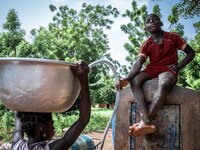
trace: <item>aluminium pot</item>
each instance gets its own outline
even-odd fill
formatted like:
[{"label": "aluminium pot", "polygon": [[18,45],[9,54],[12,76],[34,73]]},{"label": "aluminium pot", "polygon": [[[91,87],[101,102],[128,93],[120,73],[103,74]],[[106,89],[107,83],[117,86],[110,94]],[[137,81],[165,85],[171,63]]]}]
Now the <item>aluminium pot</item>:
[{"label": "aluminium pot", "polygon": [[70,68],[77,66],[75,63],[71,63],[62,61],[45,59],[27,58],[0,58],[0,98],[4,106],[10,109],[15,111],[30,112],[63,112],[70,108],[74,103],[77,97],[80,92],[80,84],[77,78],[73,74]]}]

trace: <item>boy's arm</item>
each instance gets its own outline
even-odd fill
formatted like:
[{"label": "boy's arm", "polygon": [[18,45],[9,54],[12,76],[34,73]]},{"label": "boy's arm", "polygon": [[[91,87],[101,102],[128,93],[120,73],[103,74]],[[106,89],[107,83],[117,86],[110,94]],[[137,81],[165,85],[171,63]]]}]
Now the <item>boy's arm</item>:
[{"label": "boy's arm", "polygon": [[140,71],[142,67],[142,66],[146,60],[145,59],[142,55],[139,55],[139,56],[136,62],[133,64],[129,73],[125,78],[119,79],[119,83],[116,83],[115,85],[116,89],[121,89],[121,88],[126,86]]},{"label": "boy's arm", "polygon": [[188,44],[184,50],[185,54],[186,52],[186,57],[176,65],[170,65],[169,68],[177,72],[181,69],[183,68],[194,59],[195,55],[195,52]]},{"label": "boy's arm", "polygon": [[15,124],[15,131],[14,132],[12,146],[13,146],[21,139],[23,139],[24,134],[22,128],[22,124],[20,116],[21,115],[20,112],[16,112],[15,110],[14,114]]},{"label": "boy's arm", "polygon": [[139,73],[141,69],[144,62],[145,62],[145,58],[142,56],[140,54],[137,60],[132,66],[130,71],[126,78],[126,79],[130,81],[131,80]]},{"label": "boy's arm", "polygon": [[177,65],[177,67],[180,71],[181,68],[183,68],[194,59],[195,55],[195,53],[193,49],[188,45],[187,45],[184,51],[186,53],[186,57]]},{"label": "boy's arm", "polygon": [[[53,150],[63,149],[67,149],[74,143],[81,133],[84,130],[90,119],[91,108],[89,92],[88,79],[88,75],[89,67],[84,64],[79,64],[83,66],[82,70],[84,67],[86,68],[84,72],[83,70],[84,73],[78,73],[78,75],[77,76],[81,84],[81,88],[80,97],[81,97],[80,104],[80,110],[79,119],[72,125],[61,139],[55,141],[50,144],[50,149]],[[79,67],[81,67],[80,65]]]}]

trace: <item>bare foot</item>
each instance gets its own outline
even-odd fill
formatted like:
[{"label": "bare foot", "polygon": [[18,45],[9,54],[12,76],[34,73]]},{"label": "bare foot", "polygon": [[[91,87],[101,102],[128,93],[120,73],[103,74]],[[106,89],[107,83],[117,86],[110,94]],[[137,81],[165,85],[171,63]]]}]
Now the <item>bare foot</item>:
[{"label": "bare foot", "polygon": [[144,136],[145,135],[154,133],[156,130],[156,129],[155,125],[151,125],[143,124],[141,126],[139,125],[137,126],[133,132],[132,131],[133,136],[137,137],[140,136]]}]

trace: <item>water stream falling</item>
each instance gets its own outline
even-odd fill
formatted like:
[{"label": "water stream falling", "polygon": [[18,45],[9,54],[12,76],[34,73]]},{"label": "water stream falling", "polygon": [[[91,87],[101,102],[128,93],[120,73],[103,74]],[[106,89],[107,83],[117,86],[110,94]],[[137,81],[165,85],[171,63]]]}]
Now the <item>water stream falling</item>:
[{"label": "water stream falling", "polygon": [[[107,133],[108,133],[109,127],[112,121],[112,120],[116,114],[117,108],[119,103],[120,95],[120,91],[117,91],[116,93],[115,104],[113,112],[110,119],[109,120],[106,127],[104,131],[103,137],[101,141],[100,148],[100,150],[104,149],[103,148]],[[118,82],[119,78],[118,78],[116,70],[112,63],[106,60],[98,60],[94,62],[93,61],[90,65],[89,63],[89,68],[91,69],[95,66],[101,64],[106,64],[112,71],[114,75],[115,81]]]}]

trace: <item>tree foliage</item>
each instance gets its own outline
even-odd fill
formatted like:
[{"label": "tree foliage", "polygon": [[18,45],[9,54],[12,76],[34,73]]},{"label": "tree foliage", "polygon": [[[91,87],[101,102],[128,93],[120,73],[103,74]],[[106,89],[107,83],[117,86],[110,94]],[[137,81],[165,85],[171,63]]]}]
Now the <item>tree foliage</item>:
[{"label": "tree foliage", "polygon": [[199,0],[180,0],[180,2],[175,5],[177,7],[179,15],[182,16],[187,19],[189,18],[193,18],[194,16],[198,16],[199,18],[200,12],[200,4]]},{"label": "tree foliage", "polygon": [[[7,32],[3,32],[0,37],[1,41],[0,46],[1,50],[1,56],[6,57],[15,57],[13,56],[22,57],[41,58],[54,59],[72,62],[80,60],[85,60],[88,64],[96,60],[106,58],[113,62],[113,63],[118,64],[117,61],[112,60],[111,56],[107,51],[109,50],[108,41],[109,43],[107,36],[104,32],[105,29],[110,29],[113,23],[110,16],[117,17],[119,14],[118,10],[109,5],[108,7],[98,5],[94,6],[83,3],[82,8],[79,12],[66,6],[60,6],[58,9],[55,5],[50,5],[49,8],[54,14],[52,20],[49,24],[47,28],[41,27],[38,29],[32,29],[31,33],[33,41],[31,43],[25,40],[25,33],[20,27],[20,22],[16,13],[15,10],[10,10],[8,14],[6,23],[4,23],[4,29],[9,31]],[[100,67],[95,67],[92,72],[93,72],[90,76],[90,81],[93,85],[91,89],[95,91],[91,97],[95,97],[95,93],[98,93],[100,89],[102,93],[104,89],[107,92],[107,86],[111,85],[101,84],[103,85],[101,89],[98,88],[98,84],[94,86],[96,82],[100,83],[99,82],[102,76],[106,76],[106,79],[109,75],[109,69],[104,66]],[[104,82],[113,85],[109,82]],[[113,95],[115,93],[108,93]],[[17,35],[19,36],[12,36]],[[110,91],[114,92],[113,90]]]},{"label": "tree foliage", "polygon": [[[179,15],[180,16],[185,18],[186,19],[192,18],[196,16],[199,17],[200,13],[200,5],[199,0],[181,0],[177,2],[178,3],[173,6],[176,7],[177,12]],[[151,0],[154,1],[161,1],[159,0]]]},{"label": "tree foliage", "polygon": [[138,51],[141,44],[145,41],[148,36],[148,34],[145,29],[145,25],[144,24],[145,18],[147,15],[147,8],[144,4],[141,8],[138,8],[136,1],[134,0],[131,5],[132,5],[132,10],[126,10],[126,13],[122,15],[125,17],[127,17],[129,18],[131,22],[125,25],[122,25],[121,28],[124,32],[129,35],[128,36],[130,43],[125,43],[124,48],[128,51],[129,55],[129,56],[126,57],[126,60],[131,63],[133,63],[135,59],[138,54]]},{"label": "tree foliage", "polygon": [[169,26],[170,31],[179,33],[181,36],[184,36],[184,26],[180,23],[179,22],[179,16],[178,11],[176,6],[173,6],[172,8],[172,12],[171,13],[168,17],[168,21],[170,22],[170,28]]},{"label": "tree foliage", "polygon": [[0,36],[0,56],[9,57],[15,57],[17,54],[16,50],[18,45],[23,41],[24,41],[25,31],[21,29],[21,24],[17,15],[16,11],[14,9],[10,9],[8,13],[6,22],[3,25],[3,29],[7,31],[5,32],[3,32]]},{"label": "tree foliage", "polygon": [[[28,56],[63,60],[68,61],[86,60],[89,63],[101,58],[105,57],[109,57],[111,55],[105,55],[108,49],[109,49],[108,44],[108,39],[106,34],[104,34],[103,28],[110,29],[113,21],[108,18],[108,16],[113,15],[116,17],[119,13],[116,8],[112,8],[111,6],[106,7],[98,5],[96,6],[88,5],[84,3],[80,12],[77,12],[76,10],[68,8],[68,6],[61,6],[58,8],[50,4],[50,10],[54,13],[53,20],[49,25],[48,29],[42,27],[38,30],[34,29],[31,32],[34,38],[33,43],[33,48],[25,43],[20,49],[20,55],[27,54],[27,50],[29,53]],[[31,51],[26,49],[27,47],[32,49]],[[23,46],[25,47],[23,50]]]},{"label": "tree foliage", "polygon": [[[95,85],[91,85],[96,87],[95,89],[91,88],[91,95],[95,96],[93,97],[92,98],[95,103],[113,104],[111,103],[115,101],[115,90],[113,85],[114,81],[112,76],[103,76]],[[98,93],[97,91],[96,89],[98,89]]]},{"label": "tree foliage", "polygon": [[196,54],[196,55],[193,61],[188,64],[185,68],[181,70],[179,77],[179,82],[178,84],[184,87],[188,87],[196,90],[200,90],[200,71],[199,73],[200,65],[200,37],[200,33],[196,33],[198,34],[193,39],[189,41],[189,45],[195,50]]},{"label": "tree foliage", "polygon": [[[180,71],[179,76],[179,80],[178,85],[180,85],[184,87],[187,87],[192,88],[198,90],[200,89],[200,85],[199,76],[200,78],[199,72],[200,66],[198,60],[199,62],[200,56],[199,54],[200,50],[199,45],[200,43],[199,38],[200,32],[199,34],[200,28],[200,22],[196,22],[198,23],[194,23],[193,25],[196,30],[196,35],[192,40],[188,41],[190,45],[196,52],[196,56],[192,62],[188,64],[185,68]],[[170,28],[172,32],[173,31],[177,32],[181,35],[184,36],[184,27],[182,24],[178,23],[180,17],[184,17],[186,19],[190,19],[196,16],[199,16],[200,9],[199,5],[200,3],[199,2],[195,0],[196,1],[181,0],[181,1],[172,7],[172,13],[169,15],[168,20],[171,24]],[[185,55],[184,53],[179,53],[180,60],[182,60]],[[188,38],[186,37],[185,37],[186,39]]]},{"label": "tree foliage", "polygon": [[191,46],[196,52],[196,56],[193,61],[189,64],[188,65],[184,71],[184,75],[186,76],[186,82],[188,86],[192,88],[200,91],[200,71],[199,73],[200,65],[200,33],[198,32],[196,36],[195,35],[194,39],[189,42],[189,43]]}]

